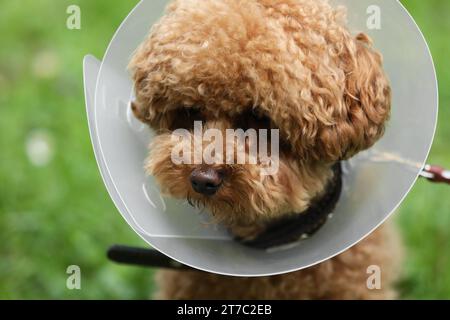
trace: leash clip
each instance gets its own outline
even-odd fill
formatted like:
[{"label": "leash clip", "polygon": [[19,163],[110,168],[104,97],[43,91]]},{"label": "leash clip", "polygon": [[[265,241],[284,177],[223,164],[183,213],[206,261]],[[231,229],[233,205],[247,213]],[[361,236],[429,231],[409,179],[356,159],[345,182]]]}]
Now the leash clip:
[{"label": "leash clip", "polygon": [[450,171],[445,169],[445,168],[439,166],[429,165],[425,165],[424,169],[421,174],[421,176],[427,179],[432,182],[439,183],[443,183],[450,184]]}]

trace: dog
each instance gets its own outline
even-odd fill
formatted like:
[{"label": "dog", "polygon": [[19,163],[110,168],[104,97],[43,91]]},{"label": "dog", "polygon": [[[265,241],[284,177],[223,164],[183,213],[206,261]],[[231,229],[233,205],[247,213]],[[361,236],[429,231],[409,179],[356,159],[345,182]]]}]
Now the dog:
[{"label": "dog", "polygon": [[[383,67],[381,54],[374,49],[371,39],[364,33],[352,35],[346,26],[346,8],[332,6],[327,0],[174,0],[168,5],[166,14],[152,28],[148,36],[135,52],[130,63],[136,94],[132,107],[135,116],[158,133],[150,148],[150,153],[145,165],[146,172],[155,177],[165,195],[179,199],[186,199],[193,205],[207,209],[214,221],[222,223],[244,245],[281,245],[275,236],[270,243],[258,241],[272,229],[275,222],[286,220],[298,221],[307,212],[324,205],[330,192],[338,193],[340,171],[336,169],[339,163],[374,145],[383,135],[391,107],[391,88]],[[217,275],[198,271],[160,271],[157,276],[159,290],[156,297],[162,299],[391,299],[396,297],[394,285],[399,269],[401,248],[397,234],[391,224],[386,224],[347,251],[321,264],[299,271],[271,277],[242,278]],[[171,151],[177,146],[172,134],[181,128],[193,136],[195,123],[202,123],[202,130],[213,129],[223,133],[230,129],[279,130],[278,171],[271,175],[261,175],[268,163],[200,163],[174,164]],[[367,286],[367,268],[372,264],[382,269],[381,288],[373,290]],[[312,233],[324,223],[323,217],[301,233]],[[236,149],[237,141],[226,141]],[[249,146],[245,144],[244,153],[249,154]]]}]

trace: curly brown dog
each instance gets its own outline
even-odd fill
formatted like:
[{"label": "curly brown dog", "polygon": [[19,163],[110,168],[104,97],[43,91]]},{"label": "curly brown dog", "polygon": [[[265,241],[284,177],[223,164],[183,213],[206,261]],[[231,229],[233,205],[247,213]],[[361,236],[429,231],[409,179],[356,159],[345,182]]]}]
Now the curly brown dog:
[{"label": "curly brown dog", "polygon": [[[134,114],[158,133],[152,144],[146,166],[147,172],[156,178],[164,193],[177,199],[188,199],[192,204],[207,208],[214,218],[228,227],[235,236],[241,239],[253,239],[277,219],[305,211],[314,199],[320,198],[334,174],[333,168],[339,161],[347,159],[372,146],[382,135],[390,113],[391,89],[382,67],[382,56],[372,48],[371,40],[366,34],[351,35],[346,25],[346,11],[342,8],[333,8],[326,0],[175,0],[169,6],[166,14],[152,29],[148,37],[137,50],[130,65],[135,80],[136,98],[133,107]],[[394,298],[392,284],[396,276],[398,239],[390,227],[383,227],[345,253],[318,265],[301,271],[278,276],[255,278],[235,278],[194,271],[185,272],[165,271],[158,274],[160,291],[157,297],[171,299],[253,299],[264,298],[287,299]],[[176,165],[170,158],[174,142],[170,134],[181,127],[192,132],[195,121],[201,121],[204,129],[213,128],[224,131],[228,128],[280,129],[279,171],[274,175],[262,176],[263,163],[251,164]],[[382,290],[369,290],[366,285],[368,265],[379,265],[383,271]]]}]

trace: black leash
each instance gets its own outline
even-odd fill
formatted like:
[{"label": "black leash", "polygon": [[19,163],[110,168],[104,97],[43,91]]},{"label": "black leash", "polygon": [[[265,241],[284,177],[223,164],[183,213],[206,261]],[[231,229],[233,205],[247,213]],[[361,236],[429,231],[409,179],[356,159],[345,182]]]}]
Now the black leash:
[{"label": "black leash", "polygon": [[115,245],[110,247],[107,253],[107,257],[112,261],[122,264],[132,265],[145,267],[160,268],[170,269],[177,270],[187,270],[191,269],[191,268],[176,261],[166,256],[158,251],[152,249],[148,249],[136,248],[127,246],[119,245]]}]

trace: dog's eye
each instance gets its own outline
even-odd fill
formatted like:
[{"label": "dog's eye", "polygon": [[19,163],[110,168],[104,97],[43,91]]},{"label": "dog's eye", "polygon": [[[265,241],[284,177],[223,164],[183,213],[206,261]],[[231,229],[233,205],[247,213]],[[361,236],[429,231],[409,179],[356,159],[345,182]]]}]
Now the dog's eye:
[{"label": "dog's eye", "polygon": [[241,129],[245,130],[252,129],[272,129],[272,124],[270,118],[269,118],[260,112],[256,110],[252,110],[244,113],[236,117],[235,121],[235,125],[236,129]]},{"label": "dog's eye", "polygon": [[272,128],[272,124],[270,118],[259,112],[253,110],[251,120],[254,121],[255,125],[258,129],[270,129]]},{"label": "dog's eye", "polygon": [[196,121],[200,121],[202,122],[205,120],[200,110],[193,108],[184,108],[173,111],[172,119],[173,119],[170,130],[183,129],[189,129],[187,130],[193,129]]}]

